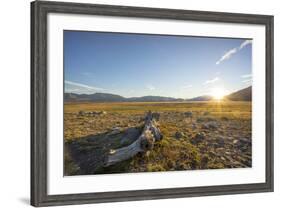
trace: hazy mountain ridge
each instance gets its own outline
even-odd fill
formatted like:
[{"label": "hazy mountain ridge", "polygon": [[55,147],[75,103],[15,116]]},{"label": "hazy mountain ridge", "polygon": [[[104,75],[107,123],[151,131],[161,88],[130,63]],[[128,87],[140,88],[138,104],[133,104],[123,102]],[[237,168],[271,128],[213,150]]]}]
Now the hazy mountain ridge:
[{"label": "hazy mountain ridge", "polygon": [[251,101],[252,99],[252,86],[245,88],[230,94],[224,97],[226,98],[226,99],[234,101]]},{"label": "hazy mountain ridge", "polygon": [[66,102],[77,102],[81,101],[90,102],[165,102],[180,101],[184,101],[184,99],[179,99],[170,97],[156,96],[150,96],[136,97],[126,98],[119,95],[106,93],[83,94],[68,93],[64,93],[64,98]]},{"label": "hazy mountain ridge", "polygon": [[[171,102],[192,101],[208,101],[213,100],[213,97],[209,95],[205,95],[196,97],[189,99],[184,99],[168,97],[160,96],[150,96],[134,97],[126,98],[122,96],[114,94],[106,93],[83,94],[70,93],[64,93],[64,101],[67,102]],[[251,101],[252,99],[252,86],[248,87],[225,96],[224,100],[241,101]]]},{"label": "hazy mountain ridge", "polygon": [[161,102],[178,101],[184,101],[184,99],[173,98],[171,97],[155,96],[145,96],[141,97],[137,97],[127,98],[127,101],[136,102]]},{"label": "hazy mountain ridge", "polygon": [[122,102],[126,101],[126,98],[123,97],[118,95],[106,93],[102,93],[86,94],[67,93],[64,93],[64,100],[67,102],[83,101],[96,102]]},{"label": "hazy mountain ridge", "polygon": [[213,100],[213,97],[209,95],[202,95],[204,96],[200,96],[189,99],[185,99],[188,101],[208,101]]}]

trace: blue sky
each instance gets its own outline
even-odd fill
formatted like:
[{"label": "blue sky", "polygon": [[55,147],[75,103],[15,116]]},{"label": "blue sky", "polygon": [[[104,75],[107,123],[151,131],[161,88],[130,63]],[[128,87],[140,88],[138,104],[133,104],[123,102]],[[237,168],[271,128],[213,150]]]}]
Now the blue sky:
[{"label": "blue sky", "polygon": [[213,89],[223,89],[225,94],[244,88],[251,85],[252,75],[252,44],[251,40],[241,39],[217,38],[177,36],[130,34],[74,31],[64,31],[64,61],[65,91],[79,94],[84,93],[89,94],[97,92],[111,93],[120,95],[126,97],[135,97],[151,95],[181,98],[190,98],[203,95],[210,94]]}]

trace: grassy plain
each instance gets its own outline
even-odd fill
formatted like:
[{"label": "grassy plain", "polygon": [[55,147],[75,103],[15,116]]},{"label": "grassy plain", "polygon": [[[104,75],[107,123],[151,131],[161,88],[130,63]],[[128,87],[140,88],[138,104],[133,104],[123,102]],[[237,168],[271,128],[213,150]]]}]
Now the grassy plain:
[{"label": "grassy plain", "polygon": [[[210,101],[208,102],[144,102],[110,103],[65,103],[64,108],[64,132],[65,150],[64,171],[66,175],[109,173],[183,170],[206,169],[229,168],[236,168],[251,167],[252,163],[251,118],[251,102],[227,101]],[[102,155],[111,148],[117,148],[128,145],[134,141],[133,137],[126,132],[129,130],[140,130],[143,123],[143,119],[145,115],[149,110],[160,113],[159,125],[164,137],[161,141],[156,144],[153,150],[146,154],[137,155],[129,160],[107,168],[100,167],[103,158]],[[192,112],[192,118],[187,116],[186,112]],[[87,112],[103,112],[95,114],[87,114]],[[117,133],[112,134],[116,129],[118,129]],[[127,134],[129,138],[124,138]]]}]

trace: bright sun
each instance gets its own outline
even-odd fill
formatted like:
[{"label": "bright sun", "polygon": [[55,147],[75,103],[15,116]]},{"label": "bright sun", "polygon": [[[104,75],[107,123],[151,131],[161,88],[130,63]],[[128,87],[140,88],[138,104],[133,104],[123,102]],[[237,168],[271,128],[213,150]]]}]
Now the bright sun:
[{"label": "bright sun", "polygon": [[214,88],[213,90],[212,88],[211,95],[212,97],[217,100],[222,100],[226,94],[226,91],[224,89],[220,88]]}]

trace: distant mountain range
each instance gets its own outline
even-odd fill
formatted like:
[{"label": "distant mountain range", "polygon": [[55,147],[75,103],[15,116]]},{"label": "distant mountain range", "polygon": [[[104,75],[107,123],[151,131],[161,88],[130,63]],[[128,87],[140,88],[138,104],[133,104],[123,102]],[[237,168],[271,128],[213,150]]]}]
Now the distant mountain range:
[{"label": "distant mountain range", "polygon": [[[68,93],[64,93],[64,101],[67,102],[171,102],[192,101],[208,101],[213,100],[213,96],[205,95],[189,99],[181,99],[169,97],[157,96],[150,96],[136,97],[126,98],[119,95],[112,94],[106,93],[83,94]],[[248,88],[243,89],[225,96],[224,100],[243,101],[251,101],[252,95],[252,87],[248,87]]]},{"label": "distant mountain range", "polygon": [[[224,100],[239,101],[251,101],[252,99],[252,86],[245,88],[235,92],[223,97]],[[196,98],[186,99],[189,101],[208,101],[213,100],[213,97],[208,95],[203,95],[205,96],[194,97]]]},{"label": "distant mountain range", "polygon": [[118,95],[106,93],[102,93],[86,94],[65,93],[64,93],[64,100],[67,102],[83,101],[96,102],[125,102],[126,100],[127,99],[123,97]]},{"label": "distant mountain range", "polygon": [[213,100],[213,97],[209,95],[202,95],[204,96],[200,96],[189,99],[185,99],[188,101],[208,101]]},{"label": "distant mountain range", "polygon": [[153,96],[145,96],[141,97],[137,97],[127,98],[127,101],[136,102],[163,102],[180,101],[184,101],[184,99],[173,98],[171,97],[154,96]]},{"label": "distant mountain range", "polygon": [[136,97],[126,98],[118,95],[106,93],[83,94],[68,93],[64,93],[64,100],[67,102],[83,102],[81,101],[88,102],[169,102],[184,101],[184,99],[178,99],[170,97],[154,96],[150,96]]}]

